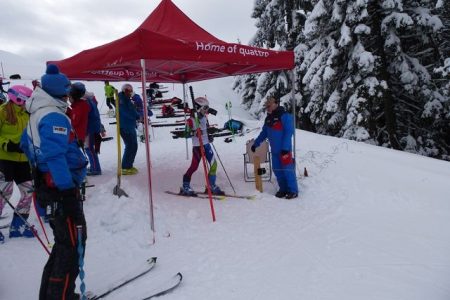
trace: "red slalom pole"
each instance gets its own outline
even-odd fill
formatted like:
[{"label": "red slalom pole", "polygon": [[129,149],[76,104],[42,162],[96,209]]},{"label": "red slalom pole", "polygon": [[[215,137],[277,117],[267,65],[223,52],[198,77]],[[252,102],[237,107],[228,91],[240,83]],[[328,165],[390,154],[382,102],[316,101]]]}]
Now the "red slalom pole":
[{"label": "red slalom pole", "polygon": [[212,217],[214,223],[216,220],[215,211],[213,203],[211,188],[209,180],[205,154],[201,131],[200,126],[198,126],[197,131],[197,135],[199,140],[203,166],[204,169],[205,179],[207,186],[208,195],[210,204]]},{"label": "red slalom pole", "polygon": [[36,193],[35,190],[32,194],[33,206],[34,204],[35,211],[41,227],[43,231],[44,235],[49,247],[51,246],[51,244],[49,240],[43,223],[42,224],[41,216],[40,218],[36,202]]}]

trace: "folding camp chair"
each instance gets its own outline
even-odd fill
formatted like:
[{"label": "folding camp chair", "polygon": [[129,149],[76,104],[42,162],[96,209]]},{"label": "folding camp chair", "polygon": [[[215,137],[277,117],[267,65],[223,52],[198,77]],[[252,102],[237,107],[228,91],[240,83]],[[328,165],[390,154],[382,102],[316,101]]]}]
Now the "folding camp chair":
[{"label": "folding camp chair", "polygon": [[246,142],[246,153],[244,153],[244,181],[249,182],[255,181],[255,177],[254,170],[253,166],[251,166],[251,171],[249,174],[248,167],[249,164],[253,165],[254,159],[255,156],[259,156],[260,160],[260,167],[266,170],[265,174],[260,175],[263,181],[270,181],[272,176],[272,171],[271,158],[268,141],[266,140],[262,142],[255,152],[251,152],[251,148],[254,143],[254,138]]}]

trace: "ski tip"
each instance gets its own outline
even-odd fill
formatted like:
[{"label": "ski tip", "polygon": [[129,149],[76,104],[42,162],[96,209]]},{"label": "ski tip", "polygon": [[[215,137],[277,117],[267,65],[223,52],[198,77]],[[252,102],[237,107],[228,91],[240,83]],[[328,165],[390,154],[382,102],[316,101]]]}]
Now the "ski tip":
[{"label": "ski tip", "polygon": [[175,277],[179,277],[181,282],[183,280],[183,276],[181,272],[178,272],[175,276]]},{"label": "ski tip", "polygon": [[157,257],[151,257],[153,258],[149,258],[147,261],[149,264],[154,263],[156,263],[157,259]]}]

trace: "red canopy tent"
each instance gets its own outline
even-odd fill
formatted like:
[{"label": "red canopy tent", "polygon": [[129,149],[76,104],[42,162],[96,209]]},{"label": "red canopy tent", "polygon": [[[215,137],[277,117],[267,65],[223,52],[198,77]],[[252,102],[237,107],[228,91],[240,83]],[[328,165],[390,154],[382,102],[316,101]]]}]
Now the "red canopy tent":
[{"label": "red canopy tent", "polygon": [[279,70],[288,70],[294,68],[294,55],[292,51],[274,51],[221,41],[207,32],[192,21],[177,7],[169,0],[162,0],[158,6],[137,29],[130,34],[122,38],[98,47],[83,51],[67,59],[51,62],[58,65],[62,72],[72,79],[84,80],[141,81],[141,59],[145,60],[146,77],[148,81],[185,83],[228,76]]},{"label": "red canopy tent", "polygon": [[[292,51],[275,51],[232,43],[227,43],[213,36],[193,22],[177,7],[169,0],[162,0],[158,6],[136,30],[124,37],[107,44],[81,52],[69,58],[59,61],[47,62],[58,65],[61,71],[73,80],[141,81],[143,90],[147,81],[167,83],[186,83],[229,76],[280,70],[290,70],[294,68],[294,55]],[[150,152],[149,142],[146,146],[151,222],[151,226],[154,234],[153,205],[151,183]],[[144,118],[146,138],[148,142],[148,119]],[[144,101],[144,111],[147,111],[146,93],[143,93]],[[211,208],[215,219],[212,203],[212,198],[210,197]]]}]

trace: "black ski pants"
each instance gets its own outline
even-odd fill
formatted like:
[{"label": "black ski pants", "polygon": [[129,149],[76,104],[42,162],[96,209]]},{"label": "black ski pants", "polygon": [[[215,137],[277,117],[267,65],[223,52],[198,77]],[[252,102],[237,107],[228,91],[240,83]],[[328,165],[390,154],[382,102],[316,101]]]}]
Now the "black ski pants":
[{"label": "black ski pants", "polygon": [[78,300],[79,298],[75,291],[75,282],[79,272],[79,266],[78,261],[79,257],[77,249],[78,243],[77,225],[81,225],[83,229],[82,238],[83,249],[85,249],[86,233],[86,221],[82,209],[82,205],[80,201],[79,210],[68,213],[63,211],[63,207],[57,207],[50,221],[50,225],[53,231],[55,243],[53,247],[49,258],[43,270],[39,296],[39,300]]},{"label": "black ski pants", "polygon": [[109,97],[111,98],[106,98],[106,103],[109,109],[113,109],[113,106],[115,109],[115,101],[114,97]]}]

